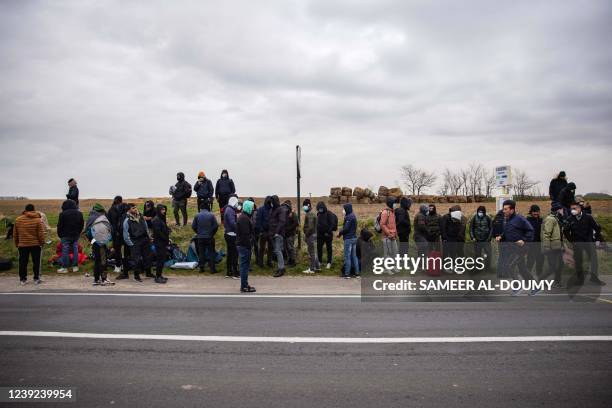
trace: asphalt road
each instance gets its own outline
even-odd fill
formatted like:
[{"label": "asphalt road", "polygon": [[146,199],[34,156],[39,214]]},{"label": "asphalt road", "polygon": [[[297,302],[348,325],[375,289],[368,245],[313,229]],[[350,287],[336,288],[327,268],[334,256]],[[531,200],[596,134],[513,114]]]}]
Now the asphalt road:
[{"label": "asphalt road", "polygon": [[[405,407],[467,407],[503,406],[612,407],[612,341],[524,341],[457,343],[346,344],[251,341],[212,341],[4,336],[0,336],[0,386],[68,386],[77,388],[77,406],[193,407],[344,407],[400,406]],[[612,302],[550,302],[526,297],[503,302],[461,303],[366,303],[354,298],[181,297],[0,295],[0,331],[46,331],[75,333],[216,336],[328,338],[468,337],[573,336],[612,335]]]}]

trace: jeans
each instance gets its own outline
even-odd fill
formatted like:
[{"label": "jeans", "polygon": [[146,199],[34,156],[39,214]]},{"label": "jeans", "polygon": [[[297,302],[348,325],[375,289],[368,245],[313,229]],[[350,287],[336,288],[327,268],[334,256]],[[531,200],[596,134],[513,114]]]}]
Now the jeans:
[{"label": "jeans", "polygon": [[197,245],[199,261],[199,267],[200,271],[204,271],[205,261],[206,254],[208,257],[208,262],[211,272],[214,273],[216,272],[216,266],[215,259],[216,255],[215,246],[215,241],[214,236],[210,238],[197,238]]},{"label": "jeans", "polygon": [[585,253],[589,256],[590,262],[590,273],[591,277],[598,277],[598,261],[595,244],[594,242],[577,242],[573,244],[574,254],[575,267],[577,275],[579,279],[584,279],[583,258],[583,254]]},{"label": "jeans", "polygon": [[317,255],[320,262],[324,261],[323,260],[323,245],[326,245],[327,263],[332,264],[332,243],[333,237],[330,233],[330,237],[321,236],[317,235]]},{"label": "jeans", "polygon": [[489,270],[492,257],[492,247],[490,241],[476,241],[474,246],[475,250],[475,257],[482,257],[484,252],[485,259],[484,264],[484,270],[487,271]]},{"label": "jeans", "polygon": [[277,262],[277,267],[280,271],[281,270],[285,269],[284,259],[283,255],[284,241],[283,237],[279,235],[275,235],[273,238],[273,251],[276,256]]},{"label": "jeans", "polygon": [[238,246],[237,249],[239,257],[241,287],[241,289],[245,289],[249,286],[248,283],[248,278],[250,266],[251,258],[251,248],[242,246]]},{"label": "jeans", "polygon": [[306,242],[309,256],[310,264],[310,271],[320,270],[320,265],[316,250],[316,246],[317,238],[316,234],[312,234],[312,235],[306,238]]},{"label": "jeans", "polygon": [[356,248],[357,238],[350,238],[344,240],[344,276],[349,276],[350,274],[351,268],[354,268],[356,276],[360,275],[359,262],[356,253]]},{"label": "jeans", "polygon": [[[383,256],[386,258],[394,258],[395,260],[397,253],[398,255],[398,249],[397,240],[393,239],[385,238],[382,239],[383,247]],[[395,270],[395,268],[392,269]]]},{"label": "jeans", "polygon": [[228,276],[238,276],[238,254],[236,244],[236,236],[232,235],[224,234],[227,249],[226,268],[227,269],[226,274]]},{"label": "jeans", "polygon": [[42,247],[38,246],[32,246],[28,247],[18,247],[19,259],[19,276],[21,281],[27,281],[27,270],[28,262],[31,255],[33,266],[34,281],[40,278],[41,256]]},{"label": "jeans", "polygon": [[296,260],[295,239],[295,235],[288,235],[288,236],[284,238],[284,242],[285,248],[287,255],[289,264],[294,264]]},{"label": "jeans", "polygon": [[94,281],[103,281],[107,279],[106,268],[107,253],[107,249],[106,245],[100,244],[96,242],[92,245],[92,250],[94,257]]},{"label": "jeans", "polygon": [[62,252],[62,265],[65,269],[71,266],[71,263],[69,254],[72,249],[73,257],[72,262],[72,266],[78,266],[78,237],[74,238],[61,238]]},{"label": "jeans", "polygon": [[563,249],[552,249],[545,253],[548,264],[548,271],[542,275],[541,279],[545,279],[552,274],[554,274],[554,279],[557,283],[561,283],[561,275],[563,266],[563,262],[562,258],[563,254]]},{"label": "jeans", "polygon": [[531,242],[525,245],[528,245],[527,264],[527,269],[531,272],[535,264],[536,276],[541,276],[544,262],[544,257],[542,253],[541,242]]},{"label": "jeans", "polygon": [[503,271],[507,274],[509,273],[512,279],[516,280],[519,275],[525,280],[532,280],[533,278],[526,265],[526,248],[520,247],[515,243],[503,243],[500,246],[500,252],[504,254],[503,258],[504,260]]},{"label": "jeans", "polygon": [[183,225],[187,225],[187,201],[188,200],[185,199],[181,200],[173,200],[172,204],[173,206],[173,211],[176,224],[177,225],[182,225],[180,224],[179,215],[179,209],[182,214],[183,220]]},{"label": "jeans", "polygon": [[267,265],[272,267],[272,250],[273,244],[271,239],[267,232],[262,232],[259,237],[259,250],[257,258],[257,264],[261,267],[265,266],[263,265],[264,258],[264,254],[266,254],[267,260]]}]

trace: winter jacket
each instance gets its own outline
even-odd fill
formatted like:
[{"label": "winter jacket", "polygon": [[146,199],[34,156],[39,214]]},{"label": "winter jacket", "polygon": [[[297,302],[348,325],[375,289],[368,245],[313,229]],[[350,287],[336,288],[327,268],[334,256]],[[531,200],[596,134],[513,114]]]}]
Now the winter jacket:
[{"label": "winter jacket", "polygon": [[426,205],[421,205],[419,209],[419,213],[415,216],[414,223],[414,238],[415,242],[420,242],[427,241],[429,236],[429,232],[427,222],[427,215],[426,215],[428,208]]},{"label": "winter jacket", "polygon": [[288,206],[284,204],[280,205],[279,198],[276,196],[272,196],[272,211],[269,223],[269,234],[272,236],[279,235],[283,237],[285,236],[285,230],[287,222],[287,215],[290,211]]},{"label": "winter jacket", "polygon": [[251,248],[253,240],[253,231],[254,233],[253,224],[251,219],[248,215],[244,213],[238,214],[236,232],[237,238],[236,245],[242,247]]},{"label": "winter jacket", "polygon": [[269,228],[269,221],[271,214],[272,208],[271,196],[267,196],[264,201],[264,205],[257,211],[255,223],[255,232],[258,234],[264,234],[268,232]]},{"label": "winter jacket", "polygon": [[45,241],[45,231],[40,214],[36,211],[24,211],[23,214],[16,219],[13,228],[13,238],[15,245],[19,248],[23,247],[42,246]]},{"label": "winter jacket", "polygon": [[495,238],[502,235],[503,234],[504,218],[503,211],[499,210],[493,219],[492,224],[492,236]]},{"label": "winter jacket", "polygon": [[196,191],[197,198],[202,199],[211,199],[214,195],[214,190],[213,185],[211,180],[205,177],[203,181],[198,180],[194,185],[193,190]]},{"label": "winter jacket", "polygon": [[549,190],[549,196],[552,202],[553,201],[557,201],[562,190],[562,189],[566,187],[568,183],[565,179],[561,178],[555,178],[550,181]]},{"label": "winter jacket", "polygon": [[192,230],[197,234],[196,237],[201,239],[206,238],[208,239],[214,237],[217,231],[219,226],[216,217],[207,209],[202,209],[194,218],[192,222]]},{"label": "winter jacket", "polygon": [[568,185],[561,190],[558,197],[557,201],[564,207],[569,208],[575,201],[575,191],[576,187],[574,183],[568,183]]},{"label": "winter jacket", "polygon": [[411,230],[411,225],[409,211],[411,202],[407,197],[402,197],[400,201],[400,207],[395,209],[395,216],[396,228],[398,236],[403,237],[409,237]]},{"label": "winter jacket", "polygon": [[367,229],[363,228],[360,233],[359,237],[356,244],[356,254],[359,261],[361,269],[369,264],[374,254],[375,249],[375,245],[372,239],[373,234]]},{"label": "winter jacket", "polygon": [[66,200],[62,205],[62,211],[59,215],[57,227],[57,233],[60,238],[64,238],[77,239],[83,230],[84,224],[83,214],[77,209],[76,203],[72,200]]},{"label": "winter jacket", "polygon": [[542,218],[538,217],[537,218],[530,215],[526,217],[527,221],[530,223],[534,231],[534,235],[533,242],[541,242],[541,230],[542,222],[543,222]]},{"label": "winter jacket", "polygon": [[89,230],[93,241],[94,239],[98,244],[106,245],[112,238],[112,230],[111,225],[105,213],[101,212],[92,211],[89,216],[85,226],[85,231]]},{"label": "winter jacket", "polygon": [[357,224],[357,219],[353,211],[351,203],[345,203],[343,207],[345,212],[345,215],[342,229],[338,234],[343,237],[344,240],[356,238]]},{"label": "winter jacket", "polygon": [[492,225],[492,221],[490,217],[486,214],[481,217],[476,214],[471,218],[469,231],[470,233],[470,238],[478,242],[487,242],[491,240],[493,230]]},{"label": "winter jacket", "polygon": [[543,223],[541,233],[542,246],[545,251],[562,249],[562,241],[561,226],[557,217],[556,214],[550,214],[544,219]]},{"label": "winter jacket", "polygon": [[503,242],[516,242],[520,240],[527,242],[532,242],[534,237],[534,231],[532,226],[522,215],[514,213],[509,219],[504,220],[502,239]]},{"label": "winter jacket", "polygon": [[453,218],[450,213],[448,213],[441,217],[440,223],[441,235],[443,241],[450,242],[465,242],[465,236],[466,228],[465,217],[462,216],[460,220]]},{"label": "winter jacket", "polygon": [[304,235],[307,238],[317,233],[317,215],[311,210],[306,213],[304,223],[303,229]]},{"label": "winter jacket", "polygon": [[385,238],[391,239],[393,240],[397,238],[397,230],[396,226],[395,215],[392,209],[387,207],[382,211],[380,221],[382,232]]},{"label": "winter jacket", "polygon": [[568,234],[571,242],[593,242],[596,240],[601,240],[601,227],[592,216],[583,212],[579,219],[577,216],[571,215],[568,219]]},{"label": "winter jacket", "polygon": [[144,241],[149,239],[149,232],[148,227],[143,217],[139,215],[135,217],[127,214],[123,224],[123,235],[124,241],[127,245],[131,247],[136,243]]},{"label": "winter jacket", "polygon": [[426,218],[427,233],[428,241],[431,242],[437,242],[440,238],[440,217],[438,213],[437,215],[436,207],[432,205],[434,211],[429,211],[429,212]]},{"label": "winter jacket", "polygon": [[319,202],[316,207],[317,211],[317,236],[321,238],[329,238],[333,236],[333,232],[332,217],[331,213],[323,202]]},{"label": "winter jacket", "polygon": [[299,223],[297,215],[294,211],[290,210],[287,214],[287,220],[285,228],[285,235],[286,237],[295,236],[297,232],[298,226],[299,228]]},{"label": "winter jacket", "polygon": [[[221,177],[217,180],[215,188],[215,195],[217,199],[221,196],[228,196],[236,192],[235,186],[233,180],[229,178],[229,174],[226,170],[222,170]],[[223,173],[227,174],[227,177],[223,178]]]},{"label": "winter jacket", "polygon": [[156,208],[156,215],[151,222],[153,241],[165,246],[169,243],[171,230],[167,225],[166,219],[166,215],[162,214],[162,210],[168,208],[162,204],[158,204]]},{"label": "winter jacket", "polygon": [[190,197],[192,192],[192,188],[190,183],[186,181],[183,172],[177,174],[178,180],[175,185],[175,189],[172,195],[174,201],[181,201],[186,199]]},{"label": "winter jacket", "polygon": [[229,205],[224,207],[223,217],[223,221],[224,233],[228,235],[236,235],[236,230],[237,214],[235,209]]},{"label": "winter jacket", "polygon": [[111,225],[112,230],[113,234],[113,240],[116,241],[119,236],[122,242],[122,226],[125,215],[127,211],[127,204],[123,203],[112,205],[107,214],[107,217]]},{"label": "winter jacket", "polygon": [[79,191],[78,187],[76,185],[69,187],[69,190],[66,196],[66,198],[75,202],[75,203],[78,208],[79,200]]}]

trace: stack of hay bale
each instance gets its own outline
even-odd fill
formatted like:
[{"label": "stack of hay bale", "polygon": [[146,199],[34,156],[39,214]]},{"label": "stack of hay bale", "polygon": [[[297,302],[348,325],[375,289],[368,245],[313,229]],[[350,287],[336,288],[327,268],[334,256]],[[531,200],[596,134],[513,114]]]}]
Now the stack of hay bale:
[{"label": "stack of hay bale", "polygon": [[376,198],[376,196],[373,191],[368,188],[355,187],[353,190],[353,195],[356,199],[356,202],[362,204],[369,204],[373,202]]},{"label": "stack of hay bale", "polygon": [[353,194],[353,192],[351,188],[349,187],[342,187],[341,191],[340,202],[341,203],[346,203],[351,202],[351,198]]},{"label": "stack of hay bale", "polygon": [[385,186],[380,186],[378,190],[377,199],[379,203],[386,203],[387,198],[389,191],[389,189]]},{"label": "stack of hay bale", "polygon": [[340,187],[332,187],[330,190],[330,195],[328,201],[329,204],[339,204],[340,202],[340,198],[342,194],[342,188]]}]

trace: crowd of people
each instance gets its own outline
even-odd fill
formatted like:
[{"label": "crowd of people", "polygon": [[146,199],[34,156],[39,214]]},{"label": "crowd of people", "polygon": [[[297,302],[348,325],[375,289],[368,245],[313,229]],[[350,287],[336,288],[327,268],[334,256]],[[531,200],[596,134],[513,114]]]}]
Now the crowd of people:
[{"label": "crowd of people", "polygon": [[[463,256],[466,237],[474,243],[474,256],[485,258],[485,269],[489,269],[493,258],[492,241],[498,242],[497,275],[502,278],[534,279],[533,270],[538,280],[554,275],[554,287],[566,287],[561,279],[564,252],[569,250],[567,242],[571,242],[576,273],[566,286],[582,285],[585,281],[583,262],[585,255],[590,258],[590,282],[601,285],[606,284],[599,279],[596,244],[603,240],[600,227],[591,214],[590,205],[575,195],[576,184],[567,182],[564,171],[551,181],[549,190],[551,205],[549,213],[543,217],[538,205],[531,205],[527,217],[517,214],[515,201],[505,200],[502,209],[491,217],[483,204],[469,220],[463,213],[460,205],[452,205],[445,214],[439,214],[435,204],[421,204],[412,221],[410,215],[412,201],[406,197],[398,199],[390,197],[376,218],[373,231],[367,228],[358,229],[358,220],[350,202],[343,205],[343,221],[340,227],[337,216],[321,200],[314,208],[310,199],[303,200],[301,210],[305,215],[302,230],[308,252],[308,267],[303,273],[312,274],[332,266],[334,237],[342,239],[344,245],[342,277],[347,279],[360,277],[363,254],[374,249],[373,238],[376,233],[380,234],[383,256],[394,258],[399,254],[408,254],[411,234],[417,255],[455,258]],[[289,199],[281,203],[277,195],[267,196],[259,209],[252,197],[241,201],[236,193],[236,187],[227,170],[223,170],[214,187],[203,171],[199,173],[193,188],[182,172],[177,173],[177,182],[170,187],[175,224],[179,229],[187,226],[187,202],[195,189],[198,211],[191,223],[197,250],[199,271],[204,272],[208,266],[212,274],[217,273],[215,236],[221,225],[225,242],[226,262],[226,277],[240,279],[241,292],[255,292],[248,280],[252,257],[260,268],[274,268],[274,278],[286,274],[286,267],[296,266],[297,257],[295,241],[300,227],[298,216]],[[59,215],[57,230],[62,249],[60,273],[78,270],[76,253],[79,240],[84,232],[91,244],[94,266],[93,271],[94,285],[113,285],[106,272],[109,254],[113,257],[117,280],[128,279],[131,270],[135,281],[142,282],[142,274],[160,284],[167,283],[163,271],[169,252],[172,230],[167,223],[167,206],[146,201],[141,212],[135,203],[126,203],[117,195],[108,211],[100,204],[93,205],[86,222],[79,208],[79,191],[75,179],[68,180],[69,190]],[[35,283],[40,283],[41,248],[48,239],[49,226],[44,215],[29,204],[14,225],[14,240],[19,252],[19,275],[21,284],[26,284],[28,259],[32,258]],[[211,210],[216,199],[220,209],[220,223]],[[544,272],[545,261],[549,268]]]}]

